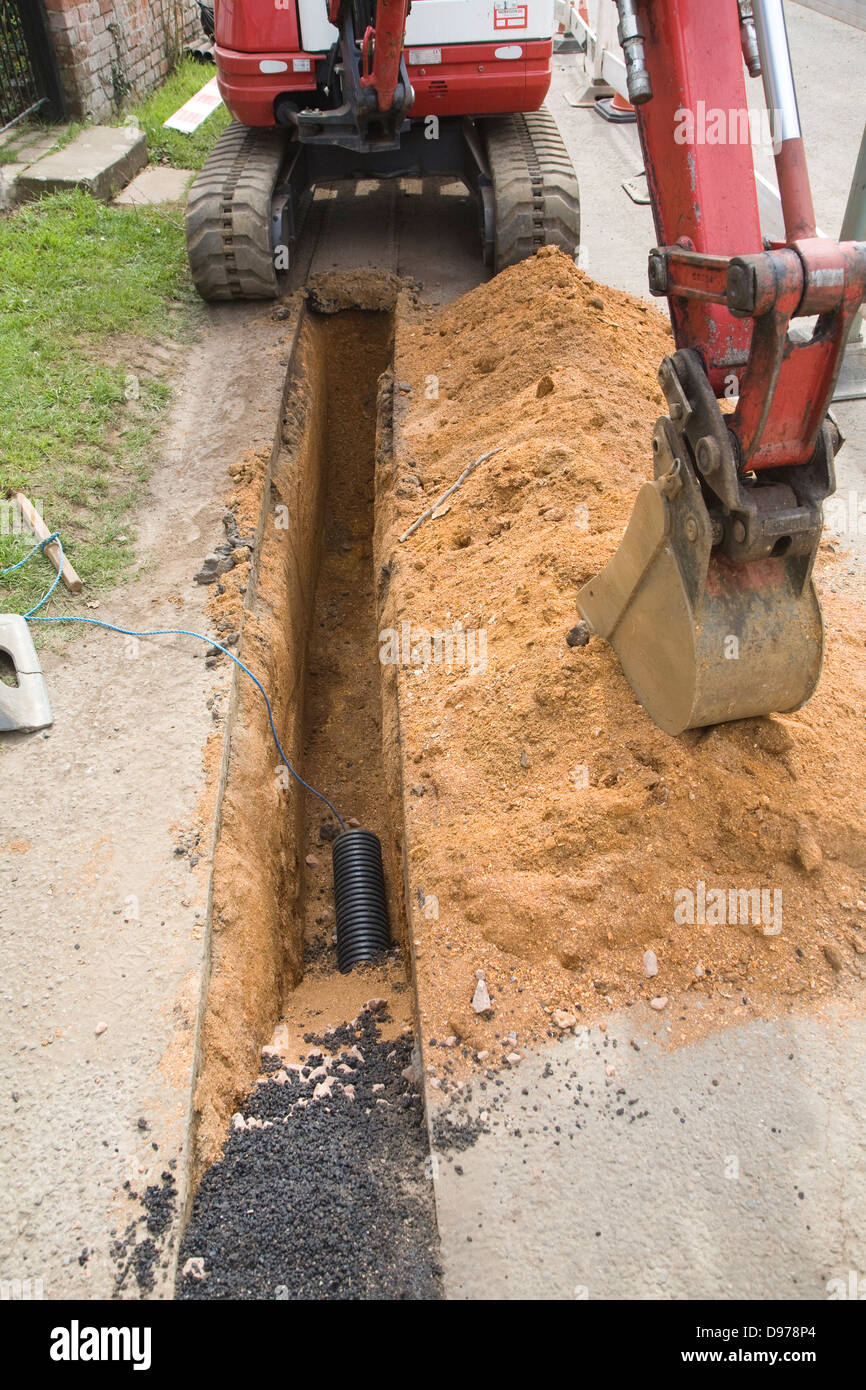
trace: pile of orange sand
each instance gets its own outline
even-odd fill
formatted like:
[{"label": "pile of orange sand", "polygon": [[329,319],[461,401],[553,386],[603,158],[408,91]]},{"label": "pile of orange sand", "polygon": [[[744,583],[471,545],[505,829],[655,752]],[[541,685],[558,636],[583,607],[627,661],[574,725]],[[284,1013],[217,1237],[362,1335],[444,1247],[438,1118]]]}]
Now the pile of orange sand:
[{"label": "pile of orange sand", "polygon": [[[474,661],[420,665],[404,651],[397,678],[408,848],[410,919],[425,1040],[455,1038],[468,1049],[489,1051],[598,1017],[625,1004],[650,1000],[673,1042],[725,1021],[853,992],[866,963],[866,772],[863,755],[866,608],[840,578],[843,566],[825,546],[819,568],[828,626],[828,656],[819,692],[800,713],[728,724],[671,738],[655,727],[636,701],[612,650],[599,639],[570,648],[565,636],[578,620],[576,589],[606,563],[622,535],[640,482],[651,475],[650,433],[663,406],[655,371],[673,344],[667,324],[653,307],[591,281],[561,253],[548,249],[436,313],[405,302],[398,313],[395,366],[396,422],[393,468],[382,467],[378,502],[379,554],[391,572],[380,627],[412,635],[462,630],[475,632]],[[401,544],[400,534],[476,458],[494,447],[501,451],[479,466],[441,512]],[[479,969],[484,971],[493,1011],[477,1015],[471,1003]]]}]

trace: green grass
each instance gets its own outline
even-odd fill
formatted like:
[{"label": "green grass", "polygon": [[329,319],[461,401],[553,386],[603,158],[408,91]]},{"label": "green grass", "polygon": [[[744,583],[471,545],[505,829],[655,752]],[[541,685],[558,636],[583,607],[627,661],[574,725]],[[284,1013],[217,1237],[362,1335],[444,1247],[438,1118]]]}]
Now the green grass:
[{"label": "green grass", "polygon": [[183,59],[162,87],[128,111],[127,118],[134,118],[146,134],[150,161],[155,164],[166,163],[179,168],[200,169],[217,137],[229,123],[231,118],[225,106],[220,106],[190,135],[163,128],[163,122],[176,111],[214,76],[216,69],[187,57]]},{"label": "green grass", "polygon": [[[198,303],[189,281],[181,216],[148,208],[112,209],[80,192],[50,196],[0,219],[0,570],[21,558],[34,542],[28,530],[19,528],[4,497],[19,489],[41,507],[45,523],[60,532],[64,547],[86,585],[83,600],[69,600],[59,588],[51,610],[74,609],[120,577],[134,559],[130,515],[150,470],[170,389],[158,375],[136,369],[137,344],[162,337],[186,336],[198,317]],[[135,119],[146,133],[151,162],[198,169],[230,117],[223,106],[190,136],[163,129],[163,122],[209,80],[215,70],[185,58],[158,92],[125,112],[122,119]],[[36,555],[24,569],[0,579],[0,611],[24,612],[41,597],[55,573],[46,560]],[[74,124],[59,142],[66,143],[83,127]]]},{"label": "green grass", "polygon": [[[113,209],[80,192],[52,195],[0,220],[0,499],[18,488],[42,506],[45,521],[60,537],[85,585],[85,599],[116,579],[132,560],[129,513],[149,472],[158,430],[170,391],[157,375],[135,370],[135,340],[188,335],[196,317],[181,224],[150,209]],[[23,611],[39,598],[54,574],[47,562],[36,556],[23,570],[0,580],[0,611]],[[11,535],[8,506],[0,508],[0,569],[19,559],[33,543],[29,533]]]}]

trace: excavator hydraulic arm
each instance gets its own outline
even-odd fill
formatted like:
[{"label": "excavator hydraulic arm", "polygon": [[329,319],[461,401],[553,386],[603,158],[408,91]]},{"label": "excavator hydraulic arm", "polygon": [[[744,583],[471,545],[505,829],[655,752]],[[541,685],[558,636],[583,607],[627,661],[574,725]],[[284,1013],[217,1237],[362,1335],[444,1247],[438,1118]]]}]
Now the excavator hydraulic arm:
[{"label": "excavator hydraulic arm", "polygon": [[[301,111],[294,118],[307,143],[338,144],[361,151],[399,149],[401,132],[407,128],[407,115],[415,98],[406,67],[403,49],[406,22],[411,0],[369,0],[359,5],[350,0],[328,0],[328,17],[339,32],[338,65],[343,101],[339,107],[322,111]],[[364,28],[362,33],[355,32],[359,14]]]},{"label": "excavator hydraulic arm", "polygon": [[[580,590],[577,604],[593,629],[612,643],[639,701],[667,732],[798,707],[815,691],[823,658],[823,622],[811,574],[822,528],[822,501],[834,488],[833,458],[842,440],[828,413],[849,330],[866,292],[866,243],[838,242],[817,234],[781,0],[617,0],[630,97],[635,105],[658,241],[649,258],[650,292],[668,297],[677,351],[662,363],[659,375],[670,413],[658,422],[653,440],[655,481],[644,485],[620,548],[604,571]],[[785,230],[785,242],[764,241],[759,218],[743,60],[752,76],[763,75]],[[814,326],[799,335],[790,329],[797,318],[814,318]]]},{"label": "excavator hydraulic arm", "polygon": [[[376,95],[379,112],[388,112],[393,103],[399,75],[406,22],[410,0],[377,0],[375,19],[375,24],[368,27],[363,38],[362,47],[364,67],[360,85],[372,88]],[[370,43],[373,48],[372,66],[368,56]]]}]

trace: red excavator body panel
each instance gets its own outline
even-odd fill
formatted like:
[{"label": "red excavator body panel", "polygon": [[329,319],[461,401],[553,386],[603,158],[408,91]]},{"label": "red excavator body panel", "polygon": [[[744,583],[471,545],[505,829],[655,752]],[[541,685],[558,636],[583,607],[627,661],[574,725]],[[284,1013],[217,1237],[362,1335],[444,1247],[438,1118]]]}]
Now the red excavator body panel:
[{"label": "red excavator body panel", "polygon": [[[405,54],[410,81],[416,94],[410,117],[506,114],[539,110],[545,99],[551,82],[552,37],[525,38],[511,27],[503,30],[502,41],[449,43],[445,33],[435,48],[406,45]],[[220,92],[233,117],[247,126],[262,127],[275,125],[274,104],[279,97],[295,93],[308,97],[317,87],[317,65],[326,57],[326,48],[309,51],[302,46],[301,25],[295,0],[285,9],[275,7],[274,0],[218,0],[216,7],[216,33],[215,54]],[[429,62],[429,54],[434,53],[439,61]]]}]

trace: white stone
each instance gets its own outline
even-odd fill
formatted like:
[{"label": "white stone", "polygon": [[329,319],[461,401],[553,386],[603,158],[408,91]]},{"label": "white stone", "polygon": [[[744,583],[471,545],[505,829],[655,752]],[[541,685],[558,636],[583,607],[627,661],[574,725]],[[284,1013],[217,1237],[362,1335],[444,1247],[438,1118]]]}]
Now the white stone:
[{"label": "white stone", "polygon": [[478,978],[472,1001],[472,1008],[476,1014],[483,1014],[489,1012],[492,1008],[492,1004],[484,977]]}]

